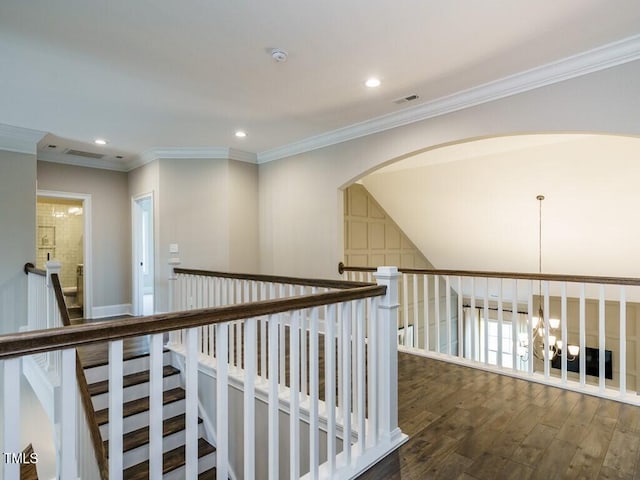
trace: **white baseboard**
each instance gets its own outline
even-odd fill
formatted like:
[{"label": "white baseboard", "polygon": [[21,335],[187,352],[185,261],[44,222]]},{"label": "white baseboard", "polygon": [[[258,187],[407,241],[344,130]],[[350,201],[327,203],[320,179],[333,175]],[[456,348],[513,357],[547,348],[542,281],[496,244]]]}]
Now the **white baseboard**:
[{"label": "white baseboard", "polygon": [[93,307],[91,313],[91,319],[95,319],[111,317],[116,316],[127,315],[131,315],[132,309],[132,304],[121,304],[119,305],[109,305],[105,306]]}]

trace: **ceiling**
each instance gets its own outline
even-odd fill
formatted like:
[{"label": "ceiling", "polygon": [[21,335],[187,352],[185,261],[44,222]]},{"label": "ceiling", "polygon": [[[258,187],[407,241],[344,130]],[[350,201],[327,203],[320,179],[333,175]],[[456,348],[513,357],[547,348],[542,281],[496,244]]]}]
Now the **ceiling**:
[{"label": "ceiling", "polygon": [[[149,151],[179,149],[194,152],[221,149],[250,153],[246,158],[275,158],[278,149],[328,135],[411,109],[604,46],[640,34],[640,9],[636,0],[616,0],[614,9],[607,0],[557,0],[549,3],[518,0],[407,0],[393,3],[385,0],[265,1],[150,0],[95,2],[80,0],[3,0],[0,4],[0,124],[50,132],[39,147],[39,158],[62,159],[60,152],[68,148],[105,154],[105,158],[95,165],[127,170],[141,163]],[[273,48],[287,50],[288,61],[277,63],[269,54]],[[374,74],[383,82],[377,89],[366,89],[364,81]],[[419,99],[398,105],[393,100],[415,94]],[[109,143],[103,147],[92,144],[95,138],[105,138]],[[243,140],[233,135],[239,128],[249,133]]]}]

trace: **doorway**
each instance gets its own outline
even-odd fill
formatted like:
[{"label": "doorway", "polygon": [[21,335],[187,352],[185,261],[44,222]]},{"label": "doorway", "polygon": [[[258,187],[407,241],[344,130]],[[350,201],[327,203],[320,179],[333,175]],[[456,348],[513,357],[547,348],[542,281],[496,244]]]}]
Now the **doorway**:
[{"label": "doorway", "polygon": [[154,279],[154,232],[153,219],[154,215],[153,202],[153,192],[133,197],[132,202],[132,221],[133,243],[132,247],[133,257],[133,315],[151,315],[155,312]]},{"label": "doorway", "polygon": [[71,318],[92,318],[91,245],[91,196],[87,194],[38,190],[36,209],[36,266],[45,270],[47,260],[58,260],[61,264],[60,281]]}]

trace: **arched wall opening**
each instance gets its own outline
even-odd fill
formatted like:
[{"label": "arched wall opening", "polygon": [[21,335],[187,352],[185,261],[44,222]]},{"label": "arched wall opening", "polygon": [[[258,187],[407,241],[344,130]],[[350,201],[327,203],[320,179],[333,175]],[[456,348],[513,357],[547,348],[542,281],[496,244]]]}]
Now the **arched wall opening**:
[{"label": "arched wall opening", "polygon": [[[344,247],[344,206],[342,189],[381,166],[410,154],[471,139],[488,138],[513,134],[585,132],[640,137],[640,125],[637,120],[640,103],[637,80],[640,76],[640,61],[635,61],[505,98],[498,99],[458,111],[421,120],[395,128],[259,165],[259,221],[260,267],[261,272],[289,275],[338,277],[336,265],[342,258]],[[634,215],[632,208],[625,206],[626,215],[630,218]],[[532,203],[535,210],[535,195],[540,192],[534,190]]]},{"label": "arched wall opening", "polygon": [[[634,248],[640,240],[640,223],[634,220],[633,210],[640,202],[637,180],[640,176],[640,138],[620,135],[551,133],[500,136],[469,140],[423,149],[382,164],[359,178],[355,184],[344,189],[344,261],[355,266],[373,266],[391,264],[407,268],[424,268],[431,265],[446,269],[534,272],[538,270],[539,249],[538,236],[542,227],[543,272],[552,273],[622,276],[640,276],[640,257]],[[539,204],[535,197],[545,195],[540,226]]]}]

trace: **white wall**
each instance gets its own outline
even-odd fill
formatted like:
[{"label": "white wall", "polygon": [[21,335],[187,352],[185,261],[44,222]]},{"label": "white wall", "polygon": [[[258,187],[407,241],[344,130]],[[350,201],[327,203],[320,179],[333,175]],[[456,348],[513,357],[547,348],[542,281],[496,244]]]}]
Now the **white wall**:
[{"label": "white wall", "polygon": [[521,133],[560,132],[602,132],[639,135],[640,129],[637,113],[640,109],[640,62],[637,61],[454,113],[430,119],[322,149],[260,165],[260,266],[264,273],[336,277],[336,265],[342,255],[343,232],[342,219],[343,205],[338,190],[381,165],[405,155],[448,143],[479,137]]},{"label": "white wall", "polygon": [[[129,173],[129,197],[153,191],[155,201],[154,216],[155,233],[156,311],[168,310],[168,279],[170,271],[169,257],[179,257],[180,267],[255,273],[258,269],[258,165],[224,159],[159,159]],[[179,254],[169,255],[169,245],[173,243],[178,244]]]},{"label": "white wall", "polygon": [[542,206],[542,234],[543,272],[551,273],[640,277],[640,226],[635,213],[640,201],[638,182],[640,175],[640,138],[594,135],[578,135],[572,138],[562,135],[566,141],[492,155],[395,171],[375,173],[362,179],[367,188],[415,243],[440,268],[533,272],[538,271],[539,205],[536,194],[545,194]]},{"label": "white wall", "polygon": [[28,262],[35,263],[36,171],[36,159],[35,155],[0,150],[0,177],[2,181],[0,192],[0,269],[0,333],[16,332],[20,325],[26,325],[26,301],[27,279],[23,271],[24,264]]},{"label": "white wall", "polygon": [[131,234],[130,205],[127,194],[128,188],[127,173],[39,161],[37,166],[38,189],[76,193],[92,194],[92,250],[93,272],[93,308],[116,305],[126,305],[131,303],[131,277],[130,273],[131,243],[130,238]]}]

